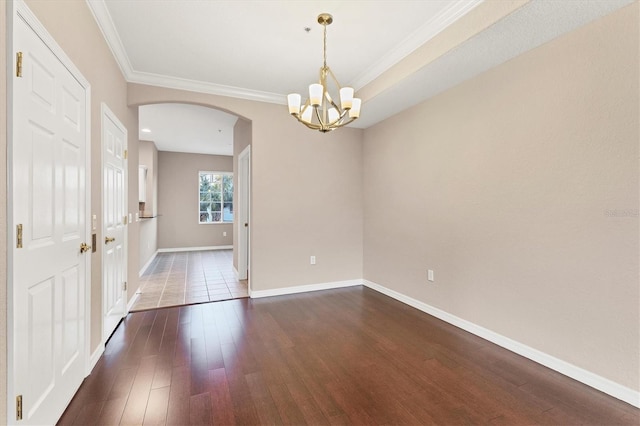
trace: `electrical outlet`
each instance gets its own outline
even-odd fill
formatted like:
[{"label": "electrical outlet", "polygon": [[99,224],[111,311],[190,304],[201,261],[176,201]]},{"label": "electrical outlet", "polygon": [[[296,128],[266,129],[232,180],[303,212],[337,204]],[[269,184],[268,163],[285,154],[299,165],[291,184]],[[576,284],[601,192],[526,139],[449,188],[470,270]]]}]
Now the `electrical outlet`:
[{"label": "electrical outlet", "polygon": [[316,263],[316,257],[314,256],[310,256],[310,263],[311,265],[315,265]]},{"label": "electrical outlet", "polygon": [[432,282],[434,281],[434,271],[429,269],[428,272],[428,280]]}]

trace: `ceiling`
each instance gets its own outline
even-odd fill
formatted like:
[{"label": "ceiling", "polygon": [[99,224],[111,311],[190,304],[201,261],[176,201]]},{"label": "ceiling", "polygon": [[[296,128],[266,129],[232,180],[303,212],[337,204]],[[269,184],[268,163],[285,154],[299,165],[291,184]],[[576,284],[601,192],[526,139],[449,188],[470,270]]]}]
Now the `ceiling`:
[{"label": "ceiling", "polygon": [[[316,80],[322,61],[322,28],[315,20],[320,12],[329,12],[335,18],[327,33],[327,61],[341,84],[363,90],[446,28],[481,4],[482,0],[362,0],[355,1],[304,0],[86,0],[118,62],[127,81],[281,104],[286,115],[286,94],[292,92],[306,93],[308,85]],[[551,1],[547,0],[531,0],[502,19],[402,78],[398,78],[363,102],[361,118],[350,126],[365,128],[563,34],[628,4],[634,0]],[[196,111],[199,107],[173,105],[164,111],[160,108],[140,113],[140,123],[151,128],[153,133],[144,137],[169,148],[160,150],[182,150],[188,143],[171,139],[184,133],[170,127],[182,116],[175,108]],[[195,121],[201,122],[214,132],[206,138],[214,139],[217,129],[232,139],[232,132],[223,131],[233,117],[217,111],[209,120],[221,120],[218,124],[195,120],[186,131],[196,134]],[[200,111],[193,113],[200,117],[207,114]],[[153,120],[143,124],[143,117]],[[222,141],[221,150],[228,141]]]},{"label": "ceiling", "polygon": [[139,139],[153,141],[159,151],[166,151],[233,156],[233,128],[238,118],[234,115],[218,110],[197,105],[170,103],[146,105],[139,108]]}]

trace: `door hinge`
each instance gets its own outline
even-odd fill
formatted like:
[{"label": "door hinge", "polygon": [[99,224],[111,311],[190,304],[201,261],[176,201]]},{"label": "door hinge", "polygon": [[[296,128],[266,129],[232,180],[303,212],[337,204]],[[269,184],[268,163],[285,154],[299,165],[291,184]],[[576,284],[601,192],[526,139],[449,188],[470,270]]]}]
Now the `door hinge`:
[{"label": "door hinge", "polygon": [[126,291],[127,289],[127,284],[126,280],[123,284],[123,290]]},{"label": "door hinge", "polygon": [[16,244],[16,248],[23,248],[23,226],[22,224],[18,224],[16,227],[16,240],[17,238]]},{"label": "door hinge", "polygon": [[22,420],[23,416],[22,399],[22,395],[18,395],[16,398],[16,420]]},{"label": "door hinge", "polygon": [[22,67],[23,53],[21,52],[17,52],[16,55],[16,76],[18,77],[22,77]]},{"label": "door hinge", "polygon": [[124,215],[126,216],[123,216],[123,224],[126,225],[128,224],[128,215]]},{"label": "door hinge", "polygon": [[126,160],[128,157],[128,150],[124,150],[123,157]]}]

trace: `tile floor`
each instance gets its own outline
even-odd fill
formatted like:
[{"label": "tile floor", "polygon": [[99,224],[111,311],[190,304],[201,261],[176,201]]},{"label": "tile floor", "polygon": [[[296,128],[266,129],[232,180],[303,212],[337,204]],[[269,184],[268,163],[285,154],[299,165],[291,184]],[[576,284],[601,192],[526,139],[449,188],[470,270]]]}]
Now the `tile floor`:
[{"label": "tile floor", "polygon": [[164,307],[248,297],[248,280],[239,281],[235,276],[232,263],[233,250],[211,250],[205,251],[159,253],[140,279],[141,293],[130,311],[137,311]]}]

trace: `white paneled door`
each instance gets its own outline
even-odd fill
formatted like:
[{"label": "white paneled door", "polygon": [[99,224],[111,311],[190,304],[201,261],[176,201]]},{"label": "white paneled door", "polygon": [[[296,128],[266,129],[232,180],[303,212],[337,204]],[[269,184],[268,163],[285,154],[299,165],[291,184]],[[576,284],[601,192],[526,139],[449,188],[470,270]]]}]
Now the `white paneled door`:
[{"label": "white paneled door", "polygon": [[87,190],[86,161],[89,143],[87,132],[88,85],[75,69],[71,73],[68,60],[54,42],[43,35],[44,30],[33,31],[39,24],[19,9],[14,11],[14,59],[22,55],[21,71],[14,68],[12,79],[11,164],[10,207],[12,228],[10,287],[10,326],[9,381],[10,401],[16,401],[16,407],[8,406],[8,422],[29,425],[55,424],[85,377],[87,357],[85,320],[88,309],[86,295],[91,256],[87,215]]},{"label": "white paneled door", "polygon": [[102,103],[102,143],[103,165],[103,237],[101,241],[103,248],[103,341],[106,341],[113,332],[122,318],[126,315],[126,282],[127,260],[127,169],[126,164],[127,134],[126,129],[106,105]]},{"label": "white paneled door", "polygon": [[[247,146],[238,156],[238,199],[236,203],[238,213],[236,223],[238,224],[237,228],[238,242],[238,279],[243,280],[249,278],[250,252],[250,230],[249,226],[250,222],[251,164],[251,146]],[[249,281],[249,292],[251,289],[251,285]]]}]

